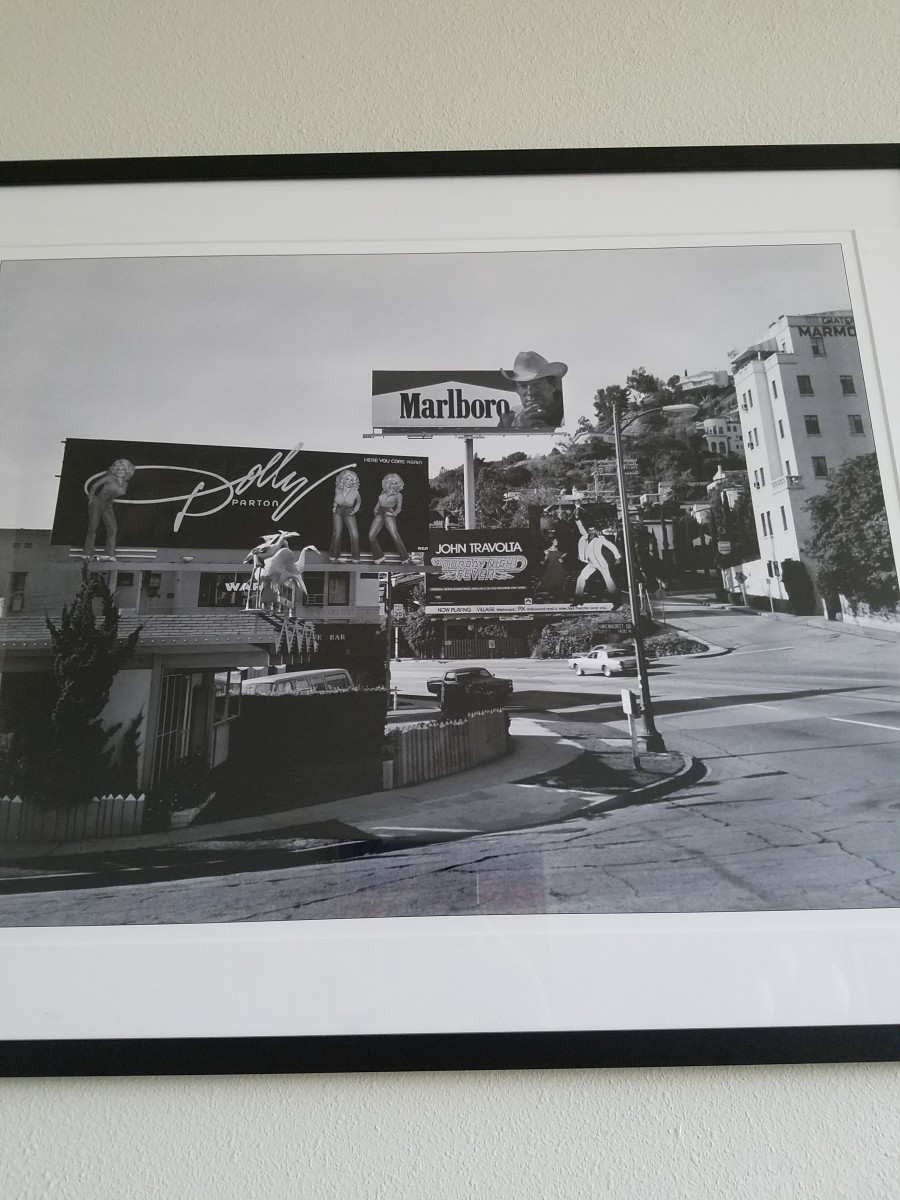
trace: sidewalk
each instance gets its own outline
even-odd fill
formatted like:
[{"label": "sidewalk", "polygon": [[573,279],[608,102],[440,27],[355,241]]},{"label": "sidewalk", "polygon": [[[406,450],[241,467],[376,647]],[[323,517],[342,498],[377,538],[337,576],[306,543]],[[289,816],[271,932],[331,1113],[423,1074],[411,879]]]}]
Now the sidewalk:
[{"label": "sidewalk", "polygon": [[[684,600],[680,598],[666,600],[666,611],[675,613],[680,609],[694,609],[700,607],[713,611],[726,611],[732,614],[805,625],[831,633],[869,638],[897,645],[900,640],[900,629],[883,629],[860,626],[844,620],[830,620],[820,615],[798,616],[791,613],[780,613],[738,604],[714,601],[706,604],[696,600]],[[710,646],[710,650],[720,654],[730,652],[719,647]],[[706,640],[693,633],[688,634],[698,640]],[[706,653],[705,658],[715,655]],[[668,621],[660,624],[669,625]]]},{"label": "sidewalk", "polygon": [[822,616],[799,616],[788,613],[781,613],[762,610],[748,610],[765,619],[801,624],[835,634],[843,634],[872,639],[897,645],[900,641],[900,630],[882,629],[859,626],[845,620],[830,620]]},{"label": "sidewalk", "polygon": [[634,769],[629,740],[593,738],[576,741],[559,737],[551,728],[527,716],[511,717],[511,753],[475,769],[410,787],[355,796],[290,810],[189,827],[163,833],[78,842],[3,846],[0,856],[6,861],[83,857],[88,854],[109,857],[119,852],[182,846],[244,837],[303,838],[305,829],[318,840],[323,826],[346,830],[346,840],[395,841],[400,835],[428,840],[526,828],[549,824],[577,816],[654,798],[699,776],[700,765],[675,753],[643,756],[641,770]]}]

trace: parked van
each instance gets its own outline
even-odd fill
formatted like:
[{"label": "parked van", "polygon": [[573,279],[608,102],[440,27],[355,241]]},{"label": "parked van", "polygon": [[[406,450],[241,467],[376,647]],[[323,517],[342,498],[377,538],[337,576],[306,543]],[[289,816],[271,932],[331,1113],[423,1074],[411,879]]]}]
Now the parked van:
[{"label": "parked van", "polygon": [[242,683],[242,694],[276,696],[347,691],[353,689],[354,685],[352,678],[347,670],[338,668],[329,668],[256,677]]}]

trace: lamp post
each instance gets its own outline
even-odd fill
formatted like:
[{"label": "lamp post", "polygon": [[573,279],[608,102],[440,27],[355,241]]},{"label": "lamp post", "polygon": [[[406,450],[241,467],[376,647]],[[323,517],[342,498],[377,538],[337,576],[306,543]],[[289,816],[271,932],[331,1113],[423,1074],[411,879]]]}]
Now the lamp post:
[{"label": "lamp post", "polygon": [[640,626],[641,620],[640,604],[635,571],[628,506],[628,500],[621,441],[620,417],[618,404],[614,398],[611,403],[619,495],[621,510],[623,542],[635,652],[641,699],[641,711],[637,717],[635,729],[635,744],[645,752],[666,752],[665,742],[655,726],[643,637]]}]

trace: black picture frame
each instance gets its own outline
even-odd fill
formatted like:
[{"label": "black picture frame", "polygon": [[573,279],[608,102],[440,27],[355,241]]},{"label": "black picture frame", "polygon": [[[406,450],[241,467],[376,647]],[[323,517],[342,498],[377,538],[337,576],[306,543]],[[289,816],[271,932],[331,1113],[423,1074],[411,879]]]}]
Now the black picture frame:
[{"label": "black picture frame", "polygon": [[[162,1036],[101,1038],[50,1034],[44,1038],[6,1037],[0,1028],[0,1075],[13,1076],[206,1074],[565,1068],[894,1061],[900,1059],[900,1000],[895,1021],[691,1028],[462,1031],[452,1032],[289,1034],[230,1036]],[[734,173],[737,180],[749,174],[788,172],[892,172],[900,179],[900,144],[859,144],[845,145],[685,147],[418,152],[400,153],[133,158],[0,163],[0,189],[242,182],[580,176],[666,176]],[[0,246],[8,239],[0,228]],[[888,950],[897,955],[896,940]]]}]

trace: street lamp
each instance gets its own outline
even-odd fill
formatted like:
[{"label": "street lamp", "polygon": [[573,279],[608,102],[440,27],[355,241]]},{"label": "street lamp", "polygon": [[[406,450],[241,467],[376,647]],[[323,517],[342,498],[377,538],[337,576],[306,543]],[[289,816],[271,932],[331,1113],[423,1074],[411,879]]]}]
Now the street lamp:
[{"label": "street lamp", "polygon": [[617,469],[618,487],[621,509],[623,542],[635,652],[641,699],[641,711],[638,715],[635,730],[635,744],[645,752],[666,752],[665,742],[655,726],[646,657],[641,629],[640,601],[636,580],[625,474],[621,439],[620,404],[627,396],[622,388],[621,396],[610,398]]}]

